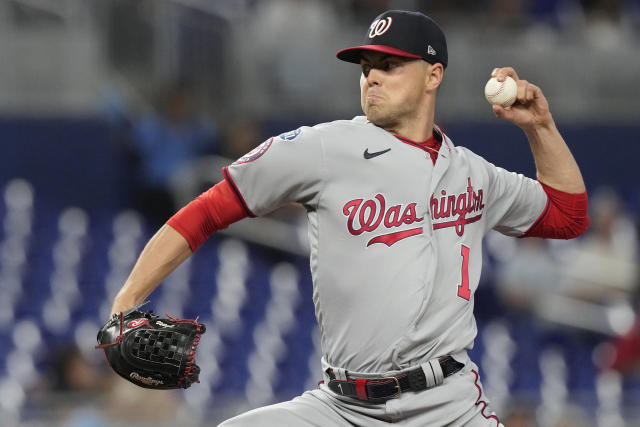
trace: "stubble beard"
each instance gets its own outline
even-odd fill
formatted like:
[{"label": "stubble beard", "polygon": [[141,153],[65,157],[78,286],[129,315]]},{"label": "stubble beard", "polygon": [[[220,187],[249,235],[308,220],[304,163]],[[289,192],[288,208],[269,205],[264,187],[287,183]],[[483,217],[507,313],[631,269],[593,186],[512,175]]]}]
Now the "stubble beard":
[{"label": "stubble beard", "polygon": [[395,111],[389,111],[385,109],[378,105],[368,105],[365,112],[368,120],[375,125],[384,129],[392,129],[396,128],[399,122],[399,112]]}]

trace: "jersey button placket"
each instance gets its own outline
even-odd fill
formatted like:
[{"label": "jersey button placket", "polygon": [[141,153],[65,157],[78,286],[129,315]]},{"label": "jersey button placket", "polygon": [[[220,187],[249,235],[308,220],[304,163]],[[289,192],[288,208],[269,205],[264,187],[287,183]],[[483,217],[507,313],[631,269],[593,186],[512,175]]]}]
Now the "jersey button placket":
[{"label": "jersey button placket", "polygon": [[[422,213],[423,219],[423,234],[421,237],[426,240],[424,243],[427,255],[423,263],[425,270],[423,274],[423,300],[420,306],[412,326],[417,327],[427,308],[427,304],[431,294],[433,281],[435,277],[435,270],[437,263],[436,243],[430,214],[429,195],[426,195],[425,208]],[[431,187],[429,179],[425,186],[427,189]],[[428,172],[433,178],[433,168]],[[429,162],[431,161],[429,157]]]}]

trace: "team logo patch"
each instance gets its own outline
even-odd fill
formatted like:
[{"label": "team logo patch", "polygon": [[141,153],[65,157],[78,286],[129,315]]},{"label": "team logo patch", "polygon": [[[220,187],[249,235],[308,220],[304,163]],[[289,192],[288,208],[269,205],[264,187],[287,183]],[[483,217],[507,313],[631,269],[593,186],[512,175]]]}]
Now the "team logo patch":
[{"label": "team logo patch", "polygon": [[373,38],[381,35],[385,33],[390,27],[392,23],[392,17],[388,17],[384,19],[377,19],[371,24],[369,34],[369,38]]},{"label": "team logo patch", "polygon": [[263,155],[270,147],[273,141],[273,138],[268,139],[270,140],[265,141],[245,155],[240,158],[233,163],[238,164],[248,163],[254,161]]},{"label": "team logo patch", "polygon": [[301,133],[301,129],[299,127],[298,129],[280,134],[279,137],[283,140],[290,141],[294,139]]}]

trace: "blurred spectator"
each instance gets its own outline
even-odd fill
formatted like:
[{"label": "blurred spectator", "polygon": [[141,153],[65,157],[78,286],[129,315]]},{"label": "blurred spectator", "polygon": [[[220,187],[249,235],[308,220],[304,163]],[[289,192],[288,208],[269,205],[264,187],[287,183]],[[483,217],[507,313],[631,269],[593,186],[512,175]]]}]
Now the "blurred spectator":
[{"label": "blurred spectator", "polygon": [[48,414],[47,419],[49,425],[85,426],[93,426],[100,427],[109,425],[98,402],[108,391],[112,385],[110,378],[104,374],[108,371],[89,361],[75,345],[69,344],[58,349],[51,354],[48,389],[37,397],[39,405],[37,409],[44,414]]},{"label": "blurred spectator", "polygon": [[[636,264],[638,249],[636,230],[615,190],[603,188],[594,192],[590,199],[590,210],[591,226],[585,235],[575,242],[555,242],[551,244],[535,239],[523,239],[496,268],[497,294],[508,309],[517,314],[532,314],[541,319],[556,324],[613,335],[627,333],[633,321],[631,301],[637,287],[638,271]],[[501,239],[494,236],[492,240]]]},{"label": "blurred spectator", "polygon": [[169,88],[162,94],[157,109],[144,114],[133,126],[131,146],[137,155],[139,163],[139,172],[137,198],[137,208],[147,215],[156,223],[164,223],[174,212],[175,208],[170,189],[171,180],[178,173],[201,155],[217,152],[216,128],[212,122],[201,120],[193,109],[191,88],[184,84],[178,84]]},{"label": "blurred spectator", "polygon": [[529,17],[527,16],[526,3],[524,0],[492,0],[490,7],[491,16],[489,18],[494,25],[498,27],[507,28],[519,29],[527,24]]},{"label": "blurred spectator", "polygon": [[88,360],[87,360],[76,346],[70,345],[60,349],[52,354],[51,369],[51,389],[57,392],[64,392],[79,391],[85,393],[96,393],[104,390],[105,385],[104,376],[104,371],[97,368]]},{"label": "blurred spectator", "polygon": [[637,261],[638,245],[635,227],[616,192],[610,188],[600,188],[590,198],[590,212],[591,224],[590,228],[581,240],[560,254],[562,280],[558,290],[565,295],[594,302],[608,303],[623,300],[629,301],[634,293],[637,282]]},{"label": "blurred spectator", "polygon": [[553,417],[553,421],[550,423],[541,422],[542,425],[548,425],[552,427],[588,427],[596,425],[589,420],[588,416],[582,408],[572,405],[567,405],[562,408],[561,412]]},{"label": "blurred spectator", "polygon": [[[237,55],[230,64],[235,80],[232,102],[238,110],[255,114],[272,114],[275,109],[284,109],[293,114],[318,114],[317,105],[336,105],[336,96],[328,91],[326,85],[332,74],[331,67],[327,67],[327,61],[333,58],[338,49],[340,38],[349,27],[341,26],[342,17],[331,3],[308,0],[272,0],[257,2],[254,11],[240,24],[232,27],[234,32],[231,51],[244,53]],[[342,82],[332,82],[333,89],[341,86]]]},{"label": "blurred spectator", "polygon": [[585,39],[588,43],[597,48],[608,49],[618,48],[624,42],[625,36],[621,22],[622,20],[623,0],[580,0],[582,5],[585,17]]},{"label": "blurred spectator", "polygon": [[224,135],[220,150],[222,155],[234,160],[248,153],[267,138],[263,133],[262,125],[257,120],[250,118],[244,118],[232,122],[224,129]]},{"label": "blurred spectator", "polygon": [[115,373],[111,372],[115,380],[112,388],[107,396],[106,411],[111,425],[184,425],[184,419],[181,423],[179,419],[181,414],[180,401],[176,398],[176,394],[170,390],[150,390],[139,387],[118,377]]},{"label": "blurred spectator", "polygon": [[559,280],[558,266],[549,251],[547,242],[542,239],[534,238],[527,238],[519,241],[516,250],[508,260],[499,266],[496,273],[497,279],[496,285],[499,297],[507,308],[517,313],[529,313],[535,309],[537,300],[542,299],[554,290]]},{"label": "blurred spectator", "polygon": [[522,403],[513,403],[507,413],[506,417],[501,417],[500,420],[504,426],[513,427],[535,427],[537,424],[535,419],[534,410],[529,405]]},{"label": "blurred spectator", "polygon": [[605,20],[612,22],[617,22],[620,18],[623,2],[619,0],[581,0],[580,2],[588,19]]},{"label": "blurred spectator", "polygon": [[612,345],[607,348],[607,353],[603,362],[603,368],[610,368],[624,373],[633,374],[640,371],[640,319],[637,318],[634,326],[628,334],[613,341]]},{"label": "blurred spectator", "polygon": [[635,309],[635,319],[634,324],[630,330],[625,334],[615,339],[599,348],[596,354],[595,360],[597,364],[601,369],[606,370],[612,369],[628,375],[634,375],[640,372],[640,287],[637,287],[633,305]]},{"label": "blurred spectator", "polygon": [[98,366],[86,359],[77,347],[71,345],[63,347],[52,354],[49,392],[41,397],[42,413],[52,412],[48,419],[49,425],[81,426],[138,425],[142,422],[146,425],[178,425],[179,404],[169,391],[156,391],[152,392],[123,380],[103,364]]},{"label": "blurred spectator", "polygon": [[[640,372],[640,283],[636,283],[633,305],[635,312],[635,319],[633,327],[625,334],[616,338],[606,345],[601,348],[597,355],[596,360],[600,368],[605,370],[612,369],[620,372],[624,374],[634,375]],[[640,226],[640,217],[636,217],[637,226]],[[640,282],[640,274],[637,278],[637,282]]]}]

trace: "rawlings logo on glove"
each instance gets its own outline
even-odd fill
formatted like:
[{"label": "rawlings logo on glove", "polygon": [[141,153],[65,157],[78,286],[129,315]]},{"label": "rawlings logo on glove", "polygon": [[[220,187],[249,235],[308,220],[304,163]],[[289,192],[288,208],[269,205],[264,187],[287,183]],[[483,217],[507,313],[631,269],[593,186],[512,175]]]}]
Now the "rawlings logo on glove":
[{"label": "rawlings logo on glove", "polygon": [[195,362],[195,353],[201,336],[206,330],[205,325],[193,320],[173,318],[167,314],[167,318],[161,319],[151,311],[142,312],[138,310],[145,302],[123,313],[115,314],[99,331],[97,337],[98,344],[95,348],[102,349],[111,368],[122,377],[139,386],[147,388],[162,389],[188,388],[193,382],[199,382],[198,378],[200,369]]}]

